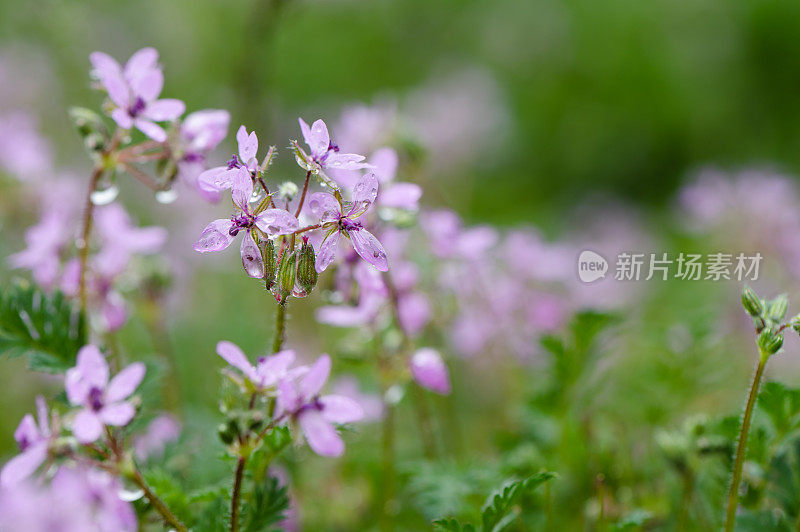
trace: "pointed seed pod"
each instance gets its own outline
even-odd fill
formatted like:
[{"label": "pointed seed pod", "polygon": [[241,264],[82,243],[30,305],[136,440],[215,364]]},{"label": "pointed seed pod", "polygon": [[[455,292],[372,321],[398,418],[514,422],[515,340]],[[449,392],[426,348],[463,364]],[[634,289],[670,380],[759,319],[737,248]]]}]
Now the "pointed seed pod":
[{"label": "pointed seed pod", "polygon": [[746,285],[742,293],[742,305],[749,315],[760,318],[764,311],[764,305],[753,289]]},{"label": "pointed seed pod", "polygon": [[786,314],[788,307],[788,296],[785,294],[781,294],[771,301],[770,301],[767,307],[767,317],[775,322],[779,322],[783,320]]},{"label": "pointed seed pod", "polygon": [[315,264],[315,252],[313,247],[304,237],[300,252],[297,269],[297,279],[300,285],[305,292],[310,293],[316,285],[318,279],[318,275]]},{"label": "pointed seed pod", "polygon": [[277,256],[274,242],[270,239],[267,238],[266,240],[259,243],[260,245],[265,272],[265,281],[267,290],[271,289],[275,282],[277,270]]},{"label": "pointed seed pod", "polygon": [[782,346],[783,342],[783,334],[776,334],[774,330],[767,328],[759,335],[757,343],[762,352],[768,355],[776,354]]},{"label": "pointed seed pod", "polygon": [[296,263],[297,253],[293,252],[289,253],[287,249],[282,258],[277,276],[277,279],[279,291],[282,298],[288,297],[292,292],[294,288],[297,268]]}]

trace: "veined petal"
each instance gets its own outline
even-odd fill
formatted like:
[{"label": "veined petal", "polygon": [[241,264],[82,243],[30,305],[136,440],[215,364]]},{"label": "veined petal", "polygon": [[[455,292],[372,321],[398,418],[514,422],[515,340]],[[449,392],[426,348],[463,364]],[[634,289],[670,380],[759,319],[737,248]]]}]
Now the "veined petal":
[{"label": "veined petal", "polygon": [[194,243],[193,249],[201,253],[208,252],[219,251],[225,249],[230,245],[234,238],[229,232],[231,227],[231,223],[230,219],[217,219],[206,226],[197,242]]},{"label": "veined petal", "polygon": [[319,274],[322,272],[332,263],[335,258],[340,236],[340,231],[336,230],[326,238],[320,246],[317,254],[315,268]]},{"label": "veined petal", "polygon": [[255,223],[258,228],[270,235],[280,235],[289,234],[295,231],[299,228],[299,223],[296,217],[287,211],[282,209],[267,209],[257,216]]},{"label": "veined petal", "polygon": [[260,249],[254,240],[249,230],[242,240],[240,248],[241,256],[244,269],[249,277],[261,279],[265,277],[265,271]]},{"label": "veined petal", "polygon": [[125,426],[132,420],[135,414],[135,408],[130,402],[120,402],[105,406],[99,413],[100,418],[104,424],[115,426]]},{"label": "veined petal", "polygon": [[154,121],[167,121],[177,119],[185,110],[185,103],[177,99],[161,99],[148,103],[142,115],[147,118]]},{"label": "veined petal", "polygon": [[323,120],[319,119],[312,124],[310,131],[310,141],[309,145],[314,156],[321,156],[327,153],[330,146],[330,138],[327,126]]},{"label": "veined petal", "polygon": [[[258,141],[256,133],[254,131],[247,134],[244,126],[242,126],[237,133],[237,139],[238,143],[240,160],[244,163],[248,163],[252,159],[256,157],[258,148]],[[245,135],[241,135],[243,131]]]},{"label": "veined petal", "polygon": [[331,361],[329,355],[324,354],[320,356],[300,382],[299,387],[300,394],[304,400],[309,400],[318,394],[329,377],[331,366]]},{"label": "veined petal", "polygon": [[341,216],[341,206],[335,197],[331,194],[324,192],[315,192],[308,197],[307,206],[314,216],[318,217],[322,222],[335,221]]},{"label": "veined petal", "polygon": [[249,202],[253,192],[254,187],[252,179],[249,172],[246,168],[243,167],[233,170],[232,197],[234,203],[242,212],[249,213]]},{"label": "veined petal", "polygon": [[358,211],[366,211],[374,202],[378,194],[378,180],[376,176],[373,172],[367,172],[355,186],[352,193],[353,207],[351,213]]},{"label": "veined petal", "polygon": [[151,121],[139,118],[139,119],[134,120],[134,125],[148,137],[157,142],[164,142],[168,139],[166,133],[162,127]]},{"label": "veined petal", "polygon": [[310,448],[317,454],[323,456],[334,457],[341,456],[344,451],[344,444],[341,438],[332,425],[323,417],[322,413],[316,410],[310,409],[301,413],[298,419],[299,424],[308,443]]},{"label": "veined petal", "polygon": [[364,415],[363,409],[357,402],[350,398],[339,395],[327,395],[319,398],[319,400],[322,405],[322,415],[327,421],[340,424],[345,423],[349,423],[361,420]]},{"label": "veined petal", "polygon": [[126,399],[133,394],[142,381],[144,377],[146,369],[144,364],[140,362],[136,362],[129,365],[112,378],[108,386],[106,393],[106,400],[109,402],[117,402],[121,400]]},{"label": "veined petal", "polygon": [[227,341],[221,341],[216,345],[216,350],[219,355],[231,365],[240,370],[246,377],[252,381],[255,381],[257,376],[254,368],[240,348],[231,342]]},{"label": "veined petal", "polygon": [[367,262],[371,264],[381,271],[388,271],[389,267],[387,254],[380,242],[370,232],[362,228],[348,231],[348,232],[354,248],[359,255]]},{"label": "veined petal", "polygon": [[88,409],[82,409],[75,417],[72,424],[72,431],[78,441],[83,444],[95,442],[101,436],[103,428],[103,424],[97,414]]},{"label": "veined petal", "polygon": [[48,441],[41,441],[8,461],[4,466],[0,472],[0,487],[9,488],[30,477],[45,460],[48,453]]},{"label": "veined petal", "polygon": [[348,153],[338,153],[334,152],[329,154],[325,161],[323,166],[326,168],[346,170],[354,170],[366,168],[372,168],[371,164],[364,162],[365,157],[361,155]]},{"label": "veined petal", "polygon": [[235,173],[231,171],[225,166],[221,166],[212,168],[201,173],[198,178],[198,184],[203,190],[210,191],[219,191],[231,188],[233,184],[233,178]]}]

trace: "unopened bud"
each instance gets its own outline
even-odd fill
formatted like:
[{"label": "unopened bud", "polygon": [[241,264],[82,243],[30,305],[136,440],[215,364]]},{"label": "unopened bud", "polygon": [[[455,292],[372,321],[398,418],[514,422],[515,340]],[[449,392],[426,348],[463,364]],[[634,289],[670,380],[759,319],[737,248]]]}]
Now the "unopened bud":
[{"label": "unopened bud", "polygon": [[315,254],[313,246],[304,239],[300,252],[297,268],[297,279],[300,285],[305,292],[310,293],[316,285],[318,279],[318,275],[315,264]]},{"label": "unopened bud", "polygon": [[773,329],[767,328],[759,335],[757,343],[761,351],[767,355],[771,355],[777,353],[783,345],[783,334],[776,334]]},{"label": "unopened bud", "polygon": [[85,138],[90,135],[94,134],[99,135],[104,138],[108,138],[108,131],[100,115],[89,109],[80,107],[73,107],[68,110],[68,115],[81,136]]},{"label": "unopened bud", "polygon": [[277,277],[278,286],[281,298],[287,298],[292,292],[294,288],[296,276],[296,257],[297,253],[286,250],[281,261]]},{"label": "unopened bud", "polygon": [[230,425],[226,423],[223,423],[218,426],[217,431],[218,435],[220,439],[224,444],[228,445],[232,444],[235,438],[235,434]]},{"label": "unopened bud", "polygon": [[271,289],[275,281],[277,270],[277,256],[274,242],[268,238],[260,242],[260,245],[265,272],[265,281],[267,290]]},{"label": "unopened bud", "polygon": [[800,333],[800,314],[797,315],[790,320],[790,324],[795,331],[799,333]]},{"label": "unopened bud", "polygon": [[764,311],[764,305],[761,299],[757,295],[749,286],[746,285],[742,293],[742,305],[748,314],[754,317],[760,317]]},{"label": "unopened bud", "polygon": [[785,294],[781,294],[768,303],[767,308],[767,315],[769,319],[775,322],[779,322],[783,320],[786,314],[788,307],[788,296]]},{"label": "unopened bud", "polygon": [[254,411],[250,414],[250,418],[248,422],[248,429],[253,432],[257,431],[263,427],[264,421],[264,414],[258,411]]}]

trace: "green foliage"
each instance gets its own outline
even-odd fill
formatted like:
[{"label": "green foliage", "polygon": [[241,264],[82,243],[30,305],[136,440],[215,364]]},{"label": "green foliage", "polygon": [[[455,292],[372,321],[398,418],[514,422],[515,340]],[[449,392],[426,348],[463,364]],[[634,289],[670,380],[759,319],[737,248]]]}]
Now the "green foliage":
[{"label": "green foliage", "polygon": [[[481,525],[479,531],[484,532],[500,532],[518,517],[519,512],[514,509],[523,498],[533,493],[538,487],[552,479],[558,477],[555,473],[544,471],[523,480],[511,482],[491,495],[481,511]],[[451,532],[473,532],[477,529],[469,523],[463,524],[453,518],[445,518],[434,521],[434,526],[439,530]]]},{"label": "green foliage", "polygon": [[166,505],[177,516],[184,521],[189,521],[191,514],[189,507],[189,498],[180,483],[165,470],[159,468],[150,470],[144,473],[144,477],[147,483],[153,491]]},{"label": "green foliage", "polygon": [[250,498],[244,502],[242,511],[243,519],[246,525],[243,529],[247,532],[259,532],[267,530],[273,525],[281,521],[289,503],[287,488],[281,485],[278,479],[274,477],[268,477],[265,481],[256,485]]},{"label": "green foliage", "polygon": [[0,296],[0,354],[11,357],[28,356],[31,369],[48,372],[62,372],[74,365],[77,352],[86,342],[85,333],[85,319],[82,313],[59,291],[49,294],[44,293],[40,288],[27,282],[19,281],[9,287],[3,287]]},{"label": "green foliage", "polygon": [[226,493],[220,493],[217,497],[210,502],[198,516],[192,529],[195,532],[227,532],[230,520],[230,496]]}]

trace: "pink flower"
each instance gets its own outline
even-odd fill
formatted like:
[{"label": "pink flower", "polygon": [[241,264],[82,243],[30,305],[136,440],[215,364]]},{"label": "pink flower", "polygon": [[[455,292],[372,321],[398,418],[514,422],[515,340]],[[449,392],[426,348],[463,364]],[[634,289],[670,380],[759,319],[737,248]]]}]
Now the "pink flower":
[{"label": "pink flower", "polygon": [[36,397],[38,425],[31,414],[25,415],[14,433],[14,437],[20,449],[21,453],[7,462],[0,473],[0,486],[7,488],[17,484],[31,475],[47,458],[49,445],[52,435],[47,407],[43,397]]},{"label": "pink flower", "polygon": [[267,235],[275,235],[290,234],[298,229],[300,223],[292,214],[282,209],[267,209],[258,213],[250,211],[249,201],[254,187],[250,172],[245,168],[237,168],[232,187],[233,200],[238,212],[229,219],[218,219],[208,224],[195,244],[194,249],[201,253],[225,250],[240,231],[246,231],[240,249],[243,266],[248,276],[255,278],[263,278],[265,274],[261,252],[251,233],[255,227]]},{"label": "pink flower", "polygon": [[[281,379],[292,378],[298,375],[298,369],[289,370],[289,366],[294,362],[295,354],[293,350],[285,350],[268,357],[262,357],[258,359],[257,365],[253,366],[239,347],[228,341],[222,341],[217,344],[216,351],[223,359],[242,373],[246,380],[246,386],[254,391],[263,393],[267,390],[276,386]],[[299,368],[303,373],[306,368]]]},{"label": "pink flower", "polygon": [[163,74],[158,64],[158,52],[153,48],[147,47],[134,53],[123,68],[110,56],[101,52],[94,52],[89,56],[95,74],[106,90],[110,98],[117,107],[112,111],[111,116],[120,128],[129,129],[134,126],[156,142],[163,142],[167,140],[166,131],[154,122],[169,121],[177,118],[185,111],[185,103],[176,99],[157,99],[163,87]]},{"label": "pink flower", "polygon": [[96,209],[95,214],[95,222],[98,234],[102,243],[102,248],[93,259],[92,269],[104,278],[114,278],[123,272],[134,254],[153,254],[159,251],[167,241],[168,235],[167,230],[161,227],[147,227],[141,228],[134,225],[124,208],[116,203]]},{"label": "pink flower", "polygon": [[133,446],[136,457],[140,460],[145,460],[150,457],[162,455],[167,444],[178,440],[181,430],[181,425],[171,414],[162,414],[151,421],[144,434],[139,435],[134,439]]},{"label": "pink flower", "polygon": [[326,354],[320,357],[299,382],[291,380],[282,380],[278,386],[276,413],[278,417],[289,416],[298,423],[309,445],[314,452],[322,456],[341,456],[344,451],[344,443],[333,425],[354,422],[363,418],[363,410],[356,401],[340,395],[318,396],[329,376],[331,367],[330,357]]},{"label": "pink flower", "polygon": [[205,169],[205,157],[226,137],[231,115],[225,110],[208,109],[195,112],[187,115],[181,124],[179,131],[179,146],[180,158],[178,162],[178,175],[182,182],[199,191],[206,201],[218,202],[220,198],[220,191],[200,186],[199,179]]},{"label": "pink flower", "polygon": [[243,124],[237,132],[236,137],[238,145],[238,158],[235,153],[225,165],[212,168],[202,173],[198,178],[198,187],[207,194],[218,194],[222,191],[232,188],[241,168],[245,169],[253,178],[260,172],[265,170],[270,161],[268,156],[259,167],[257,158],[258,140],[255,132],[248,133]]},{"label": "pink flower", "polygon": [[93,345],[86,345],[78,353],[76,366],[66,372],[65,387],[68,400],[73,405],[83,407],[74,418],[71,429],[79,442],[84,444],[96,441],[101,436],[104,425],[126,426],[135,415],[135,406],[125,399],[131,396],[144,378],[145,366],[140,361],[130,364],[109,381],[109,371],[108,364],[98,348]]},{"label": "pink flower", "polygon": [[334,260],[341,234],[350,239],[356,252],[367,262],[381,271],[389,271],[388,258],[386,252],[380,242],[356,220],[370,209],[378,194],[378,181],[373,173],[367,173],[354,188],[352,196],[352,204],[346,214],[341,198],[325,192],[318,192],[311,195],[308,202],[308,206],[312,213],[321,220],[323,228],[328,230],[317,255],[316,268],[318,272],[324,271]]},{"label": "pink flower", "polygon": [[40,134],[32,116],[22,111],[16,111],[0,117],[0,168],[1,168],[21,181],[33,183],[43,178],[52,169],[52,156],[49,144]]},{"label": "pink flower", "polygon": [[444,395],[448,395],[451,391],[450,379],[448,370],[437,351],[431,348],[421,348],[415,352],[410,361],[410,368],[412,376],[419,385],[434,392]]},{"label": "pink flower", "polygon": [[316,120],[310,128],[302,118],[298,118],[303,137],[310,150],[310,155],[307,154],[294,143],[295,149],[303,156],[298,158],[298,162],[304,169],[317,172],[326,169],[355,170],[372,166],[364,162],[365,156],[349,153],[340,153],[339,147],[331,141],[327,126],[321,119]]}]

